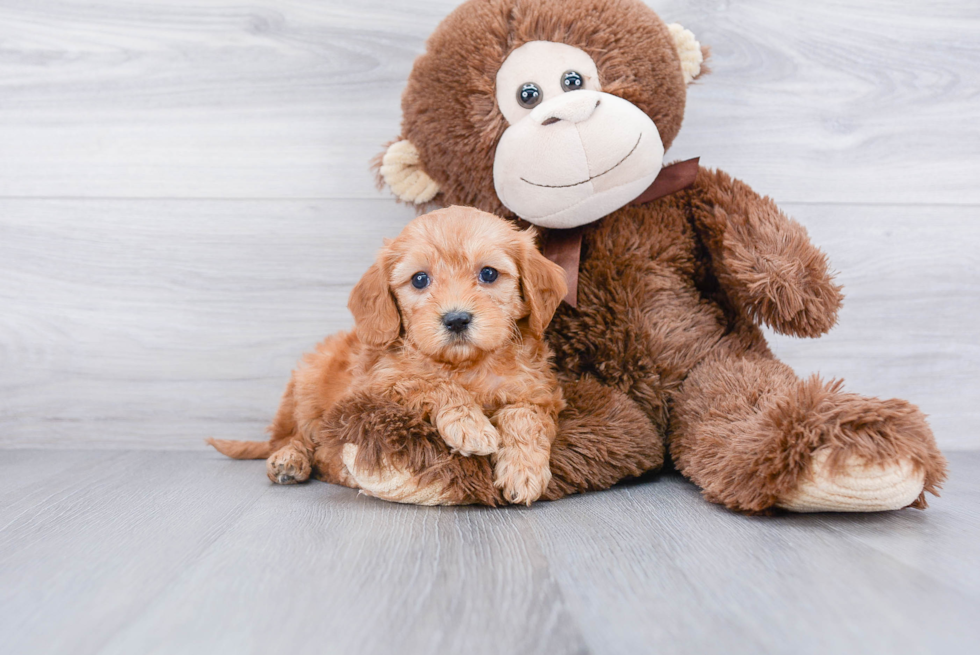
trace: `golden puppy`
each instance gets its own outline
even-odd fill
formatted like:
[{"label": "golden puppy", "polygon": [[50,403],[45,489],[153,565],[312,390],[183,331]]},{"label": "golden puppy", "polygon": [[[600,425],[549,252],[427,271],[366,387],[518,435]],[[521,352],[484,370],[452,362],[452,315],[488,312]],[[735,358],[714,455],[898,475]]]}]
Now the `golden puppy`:
[{"label": "golden puppy", "polygon": [[[293,375],[270,431],[272,439],[264,443],[209,440],[219,451],[236,458],[268,457],[268,475],[275,483],[288,484],[308,479],[314,450],[326,412],[345,392],[364,391],[401,403],[427,417],[450,447],[465,455],[493,455],[495,482],[510,502],[529,504],[541,496],[550,481],[549,457],[556,430],[557,415],[564,405],[560,388],[548,362],[551,354],[541,337],[566,289],[564,271],[537,252],[532,231],[520,231],[505,220],[474,209],[451,207],[418,217],[382,249],[377,259],[353,290],[348,304],[355,318],[355,331],[331,336],[306,357]],[[336,470],[324,477],[349,483],[346,471]]]}]

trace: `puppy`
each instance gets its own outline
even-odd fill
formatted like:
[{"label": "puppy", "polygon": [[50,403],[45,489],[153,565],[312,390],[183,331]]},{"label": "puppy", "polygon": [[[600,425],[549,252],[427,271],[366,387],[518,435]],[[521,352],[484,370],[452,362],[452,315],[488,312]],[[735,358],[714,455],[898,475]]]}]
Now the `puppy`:
[{"label": "puppy", "polygon": [[[322,426],[329,409],[346,393],[366,392],[406,405],[430,421],[450,447],[464,455],[492,455],[495,483],[509,502],[530,504],[543,494],[551,478],[549,460],[558,414],[564,406],[560,388],[549,362],[551,354],[542,335],[567,288],[563,270],[537,252],[533,231],[520,231],[505,220],[474,209],[451,207],[418,217],[381,250],[377,259],[352,291],[348,305],[355,318],[355,331],[331,336],[303,359],[289,383],[266,443],[208,440],[218,451],[235,458],[269,457],[267,471],[273,482],[287,485],[309,478],[314,448],[322,445]],[[345,470],[325,474],[328,479],[351,484]]]}]

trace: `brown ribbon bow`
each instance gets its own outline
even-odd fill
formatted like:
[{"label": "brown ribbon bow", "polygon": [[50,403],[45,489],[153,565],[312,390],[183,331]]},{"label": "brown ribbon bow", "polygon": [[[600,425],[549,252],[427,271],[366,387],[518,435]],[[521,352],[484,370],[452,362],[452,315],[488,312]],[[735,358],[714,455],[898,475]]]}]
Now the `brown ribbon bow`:
[{"label": "brown ribbon bow", "polygon": [[[545,257],[561,266],[566,272],[568,291],[564,299],[572,307],[577,307],[578,275],[582,244],[583,226],[567,229],[549,229],[545,235],[542,251]],[[629,204],[633,205],[648,203],[688,188],[693,185],[696,180],[699,168],[699,157],[672,164],[663,168],[650,186],[639,196]]]}]

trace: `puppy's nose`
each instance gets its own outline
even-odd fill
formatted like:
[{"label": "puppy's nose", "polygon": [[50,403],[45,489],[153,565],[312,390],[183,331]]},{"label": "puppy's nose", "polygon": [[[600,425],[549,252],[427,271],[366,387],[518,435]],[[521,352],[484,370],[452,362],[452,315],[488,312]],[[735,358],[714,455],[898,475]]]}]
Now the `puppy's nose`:
[{"label": "puppy's nose", "polygon": [[467,330],[472,320],[472,315],[468,312],[455,311],[444,314],[442,319],[445,326],[450,332],[457,334],[461,333]]}]

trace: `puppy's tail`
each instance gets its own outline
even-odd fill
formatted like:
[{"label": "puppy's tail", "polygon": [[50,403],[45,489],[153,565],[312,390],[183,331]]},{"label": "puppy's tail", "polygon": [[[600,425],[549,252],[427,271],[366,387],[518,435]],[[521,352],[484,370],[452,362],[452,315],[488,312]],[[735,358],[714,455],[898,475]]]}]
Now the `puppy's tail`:
[{"label": "puppy's tail", "polygon": [[269,457],[275,450],[272,440],[263,442],[255,441],[241,441],[207,438],[205,441],[221,453],[233,459],[264,459]]}]

